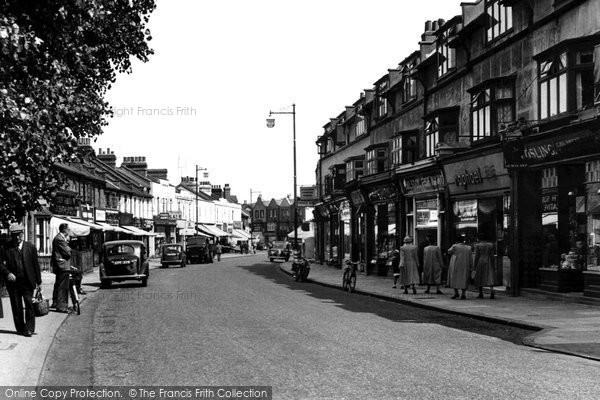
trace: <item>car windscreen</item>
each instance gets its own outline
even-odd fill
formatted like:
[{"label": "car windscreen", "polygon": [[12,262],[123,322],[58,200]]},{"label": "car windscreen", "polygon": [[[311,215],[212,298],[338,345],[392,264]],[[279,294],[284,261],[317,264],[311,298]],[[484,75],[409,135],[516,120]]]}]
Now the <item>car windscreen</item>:
[{"label": "car windscreen", "polygon": [[168,252],[180,252],[181,250],[181,246],[165,246],[163,249],[163,251]]},{"label": "car windscreen", "polygon": [[122,244],[124,245],[118,245],[106,248],[106,256],[125,255],[135,255],[139,252],[136,251],[136,247],[132,245]]}]

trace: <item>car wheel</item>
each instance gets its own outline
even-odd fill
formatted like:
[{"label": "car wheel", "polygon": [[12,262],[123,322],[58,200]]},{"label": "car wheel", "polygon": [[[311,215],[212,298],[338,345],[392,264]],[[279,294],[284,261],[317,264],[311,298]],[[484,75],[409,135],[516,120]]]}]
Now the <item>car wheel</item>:
[{"label": "car wheel", "polygon": [[142,278],[141,283],[142,283],[142,287],[147,287],[147,280],[148,278],[146,277],[144,278]]},{"label": "car wheel", "polygon": [[187,262],[183,261],[180,266],[182,268],[186,267],[186,263]]},{"label": "car wheel", "polygon": [[273,262],[275,260],[273,258],[269,258],[270,262]]}]

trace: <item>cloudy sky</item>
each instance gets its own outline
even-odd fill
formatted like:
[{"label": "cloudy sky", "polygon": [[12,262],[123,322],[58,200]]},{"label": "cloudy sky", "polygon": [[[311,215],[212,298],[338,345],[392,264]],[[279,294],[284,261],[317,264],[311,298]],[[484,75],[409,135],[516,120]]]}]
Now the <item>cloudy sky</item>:
[{"label": "cloudy sky", "polygon": [[416,49],[426,20],[442,18],[447,20],[460,13],[460,2],[456,0],[368,0],[219,0],[157,0],[157,8],[151,17],[152,47],[156,52],[147,64],[135,63],[132,74],[120,76],[108,96],[116,115],[95,144],[95,148],[110,148],[117,156],[119,165],[123,156],[146,156],[150,168],[168,168],[170,182],[177,184],[182,176],[195,176],[195,165],[208,169],[212,184],[229,184],[240,200],[249,200],[250,190],[260,191],[265,198],[280,197],[293,193],[292,115],[277,116],[275,129],[267,129],[265,121],[270,111],[291,111],[291,104],[296,103],[297,161],[297,185],[314,185],[317,156],[315,140],[323,131],[323,125],[357,100],[362,90],[372,87],[374,82]]}]

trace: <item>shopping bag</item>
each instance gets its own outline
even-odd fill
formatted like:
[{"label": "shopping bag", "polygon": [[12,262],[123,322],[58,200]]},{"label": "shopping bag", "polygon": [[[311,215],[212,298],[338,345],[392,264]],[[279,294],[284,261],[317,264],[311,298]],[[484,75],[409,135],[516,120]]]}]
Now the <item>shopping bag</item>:
[{"label": "shopping bag", "polygon": [[33,299],[34,309],[35,316],[39,317],[47,315],[49,312],[49,301],[48,299],[44,299],[40,288],[38,288],[35,294]]}]

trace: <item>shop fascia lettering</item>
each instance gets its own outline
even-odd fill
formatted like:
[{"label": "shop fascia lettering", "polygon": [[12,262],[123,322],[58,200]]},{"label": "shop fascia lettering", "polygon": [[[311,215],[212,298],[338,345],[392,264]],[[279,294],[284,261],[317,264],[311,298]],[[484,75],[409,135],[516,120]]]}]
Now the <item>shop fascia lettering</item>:
[{"label": "shop fascia lettering", "polygon": [[477,168],[469,171],[465,169],[464,173],[455,175],[455,183],[457,186],[461,186],[465,188],[465,189],[470,185],[482,184],[484,181],[484,177],[488,179],[492,179],[496,178],[496,171],[494,165],[487,165],[483,167],[483,173],[481,167],[477,167]]}]

